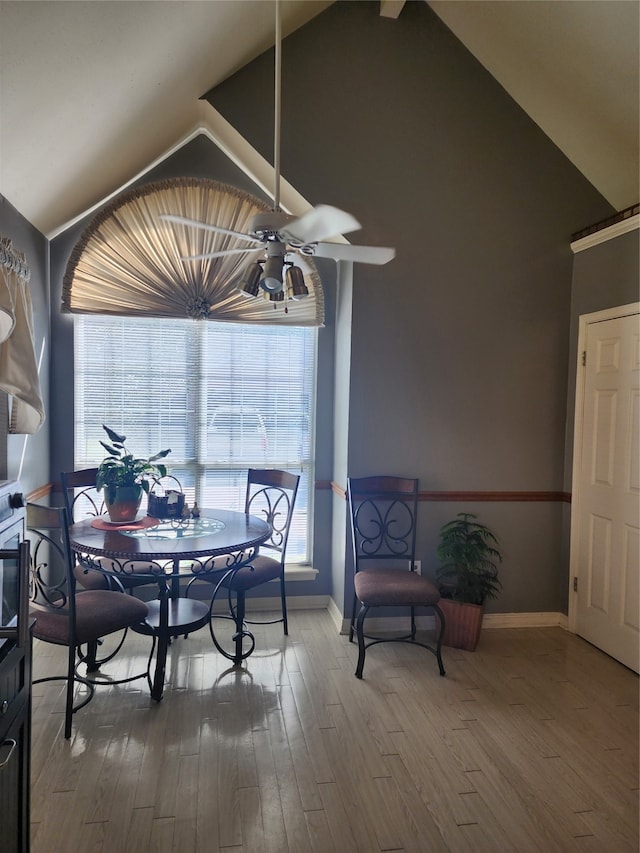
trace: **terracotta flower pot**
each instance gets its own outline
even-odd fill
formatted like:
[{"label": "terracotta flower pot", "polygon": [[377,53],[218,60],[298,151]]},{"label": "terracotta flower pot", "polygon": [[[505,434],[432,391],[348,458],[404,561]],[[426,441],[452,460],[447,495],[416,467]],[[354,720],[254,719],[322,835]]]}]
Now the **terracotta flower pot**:
[{"label": "terracotta flower pot", "polygon": [[[485,606],[458,602],[450,599],[441,598],[438,605],[443,613],[445,621],[445,630],[442,644],[452,647],[475,652],[481,630]],[[440,631],[440,620],[436,612],[437,630]]]},{"label": "terracotta flower pot", "polygon": [[110,518],[112,522],[130,522],[135,520],[142,500],[142,486],[120,486],[116,488],[114,500],[110,501],[109,489],[105,489],[105,504]]}]

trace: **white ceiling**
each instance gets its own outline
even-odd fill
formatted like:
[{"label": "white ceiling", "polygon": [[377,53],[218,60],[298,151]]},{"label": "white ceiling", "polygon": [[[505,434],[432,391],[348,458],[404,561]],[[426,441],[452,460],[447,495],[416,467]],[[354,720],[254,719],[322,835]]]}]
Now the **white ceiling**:
[{"label": "white ceiling", "polygon": [[[273,44],[274,4],[266,0],[208,0],[201,2],[166,0],[43,0],[1,0],[0,5],[0,193],[43,233],[51,237],[66,223],[101,201],[189,135],[200,123],[200,96]],[[638,201],[639,0],[434,0],[429,5],[618,211]],[[283,35],[293,31],[330,5],[329,0],[282,0]],[[392,17],[402,13],[403,0],[384,0],[382,12]]]}]

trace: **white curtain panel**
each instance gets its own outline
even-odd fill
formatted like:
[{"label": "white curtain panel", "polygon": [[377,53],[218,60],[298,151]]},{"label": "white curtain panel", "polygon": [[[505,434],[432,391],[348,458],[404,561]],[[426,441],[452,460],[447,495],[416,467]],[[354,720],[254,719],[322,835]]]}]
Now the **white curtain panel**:
[{"label": "white curtain panel", "polygon": [[251,248],[252,244],[237,237],[163,220],[160,213],[181,216],[246,234],[254,214],[270,210],[264,202],[229,185],[199,178],[178,178],[146,185],[125,193],[99,213],[84,231],[69,260],[63,283],[62,311],[69,313],[208,319],[231,322],[307,326],[322,326],[324,322],[324,303],[321,282],[312,259],[293,253],[286,258],[302,269],[309,295],[306,299],[271,303],[262,298],[249,298],[238,292],[237,287],[248,265],[264,257],[263,249],[218,258],[181,260],[187,256],[230,249]]}]

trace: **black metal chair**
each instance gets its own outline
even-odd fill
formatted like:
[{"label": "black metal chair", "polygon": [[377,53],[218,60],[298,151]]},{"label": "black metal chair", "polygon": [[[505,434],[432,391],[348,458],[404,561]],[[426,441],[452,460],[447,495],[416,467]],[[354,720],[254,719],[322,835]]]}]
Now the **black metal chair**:
[{"label": "black metal chair", "polygon": [[[106,510],[102,492],[96,489],[97,468],[88,468],[70,472],[61,472],[60,476],[67,517],[71,524],[87,518],[97,518],[106,514]],[[95,569],[96,564],[109,562],[108,558],[96,556],[87,557],[75,551],[72,555],[76,580],[84,589],[99,590],[113,590],[133,594],[134,589],[154,583],[147,577],[136,577],[134,563],[130,574],[120,575],[105,573]],[[95,666],[99,667],[112,659],[122,646],[126,638],[125,630],[116,649],[112,650],[104,657],[95,658],[96,650],[87,649],[86,654]],[[146,570],[148,564],[142,563],[139,568],[141,573]],[[83,650],[78,650],[81,659],[85,657]],[[98,646],[102,645],[102,640],[98,640]]]},{"label": "black metal chair", "polygon": [[[299,475],[276,469],[248,469],[245,503],[245,512],[264,519],[272,526],[271,537],[260,546],[260,553],[250,564],[228,575],[221,583],[221,587],[226,587],[230,613],[236,628],[234,636],[234,653],[228,656],[237,665],[251,654],[255,646],[253,635],[246,629],[246,625],[274,624],[282,622],[284,635],[288,635],[285,571],[286,551],[300,479]],[[279,580],[281,615],[274,620],[246,619],[246,594],[249,590],[273,580]],[[207,577],[200,574],[197,579],[219,584],[220,572]],[[211,628],[212,637],[219,650],[224,654],[224,650],[220,647]],[[248,638],[250,644],[243,648],[243,640]]]},{"label": "black metal chair", "polygon": [[[438,589],[431,581],[414,571],[417,526],[418,480],[391,476],[348,478],[348,500],[350,512],[354,567],[354,595],[349,636],[350,643],[356,633],[358,641],[359,654],[355,676],[362,678],[366,649],[380,642],[406,642],[424,647],[436,656],[441,676],[445,674],[441,653],[442,638],[444,633],[444,618],[438,604],[440,597]],[[364,633],[364,623],[369,610],[375,607],[409,607],[410,619],[410,633],[398,636],[376,636]],[[426,607],[437,613],[440,619],[440,628],[435,646],[416,639],[415,611],[417,607]],[[356,617],[358,601],[360,606]]]},{"label": "black metal chair", "polygon": [[[89,678],[89,674],[97,671],[104,661],[97,663],[96,654],[99,639],[143,622],[148,614],[147,605],[135,597],[118,592],[102,589],[76,591],[76,579],[73,556],[69,545],[67,508],[48,507],[27,503],[27,531],[31,544],[30,589],[30,616],[35,619],[32,633],[35,638],[47,643],[66,646],[68,650],[66,674],[45,677],[34,680],[34,684],[58,680],[67,681],[66,694],[64,735],[67,740],[71,736],[72,715],[90,702],[97,684],[122,684],[147,676],[147,671],[123,679]],[[88,688],[88,695],[74,705],[75,688],[80,683]],[[79,647],[86,644],[88,653],[78,658]],[[87,676],[80,675],[77,668],[85,663]]]},{"label": "black metal chair", "polygon": [[[96,490],[96,482],[97,468],[89,468],[70,472],[61,472],[60,477],[65,505],[70,523],[75,523],[83,519],[103,516],[106,511],[102,493]],[[104,561],[108,558],[92,557],[90,562],[84,560],[81,554],[76,556],[74,571],[78,582],[86,589],[114,589],[114,583],[119,588],[129,592],[138,587],[154,583],[147,577],[136,577],[136,566],[132,563],[130,573],[125,576],[104,575],[89,564]],[[140,563],[140,572],[147,572],[147,563]],[[179,486],[178,481],[172,477],[171,481]]]}]

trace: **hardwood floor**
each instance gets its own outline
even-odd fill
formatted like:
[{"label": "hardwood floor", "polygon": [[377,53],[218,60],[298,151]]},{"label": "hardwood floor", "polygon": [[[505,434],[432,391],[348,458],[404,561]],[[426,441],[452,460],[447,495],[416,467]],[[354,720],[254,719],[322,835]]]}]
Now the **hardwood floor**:
[{"label": "hardwood floor", "polygon": [[[258,853],[425,851],[627,853],[638,852],[638,679],[632,672],[563,629],[484,629],[476,653],[444,648],[445,678],[438,676],[435,658],[422,648],[396,644],[377,645],[368,651],[362,682],[354,677],[358,647],[339,634],[325,611],[292,611],[289,638],[283,638],[280,624],[256,629],[257,649],[244,668],[236,671],[213,649],[207,629],[175,642],[169,652],[168,685],[162,703],[151,702],[145,682],[99,688],[93,701],[74,716],[72,740],[64,741],[61,684],[34,686],[32,776],[32,853],[158,851]],[[125,650],[105,671],[115,677],[144,665],[149,638],[129,634]],[[35,643],[35,677],[64,669],[64,650]]]}]

